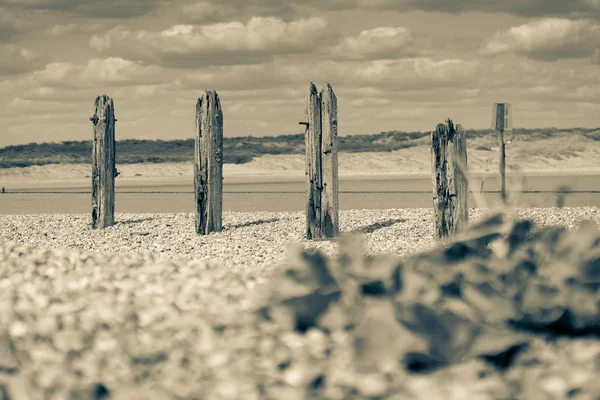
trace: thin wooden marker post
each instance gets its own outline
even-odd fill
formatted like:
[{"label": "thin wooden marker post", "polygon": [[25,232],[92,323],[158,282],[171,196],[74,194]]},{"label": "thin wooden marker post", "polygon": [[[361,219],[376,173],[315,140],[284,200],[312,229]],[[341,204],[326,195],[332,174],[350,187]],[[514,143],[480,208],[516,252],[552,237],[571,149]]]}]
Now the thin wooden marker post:
[{"label": "thin wooden marker post", "polygon": [[468,224],[468,182],[466,177],[467,169],[467,151],[465,130],[459,125],[455,126],[449,118],[445,124],[438,124],[435,131],[431,135],[433,196],[434,218],[434,239],[438,241],[450,237]]},{"label": "thin wooden marker post", "polygon": [[510,112],[511,107],[509,103],[494,103],[492,121],[493,126],[492,127],[495,131],[499,133],[499,170],[501,181],[501,194],[503,202],[506,202],[507,197],[506,190],[506,179],[505,174],[506,170],[504,133],[508,131],[512,131],[512,112]]},{"label": "thin wooden marker post", "polygon": [[94,114],[90,119],[93,124],[92,170],[92,229],[105,228],[114,225],[115,183],[115,178],[118,174],[116,168],[115,121],[113,100],[106,95],[96,97],[94,108]]},{"label": "thin wooden marker post", "polygon": [[198,100],[196,106],[196,124],[194,178],[195,210],[195,227],[197,234],[206,235],[212,232],[220,232],[222,228],[222,195],[223,177],[222,173],[223,167],[223,116],[218,94],[213,90],[207,90]]}]

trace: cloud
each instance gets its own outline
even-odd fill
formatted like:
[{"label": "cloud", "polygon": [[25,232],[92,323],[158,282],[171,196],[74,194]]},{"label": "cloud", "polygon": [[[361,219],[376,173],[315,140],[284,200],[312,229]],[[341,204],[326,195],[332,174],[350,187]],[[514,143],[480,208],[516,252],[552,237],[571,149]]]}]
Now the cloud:
[{"label": "cloud", "polygon": [[238,22],[231,22],[206,25],[176,25],[161,31],[142,31],[133,32],[121,27],[114,28],[101,35],[93,35],[90,40],[90,46],[98,51],[145,61],[168,67],[183,68],[214,65],[251,64],[267,60],[278,54],[294,54],[308,52],[314,47],[315,41],[326,36],[327,21],[319,17],[315,17],[288,22],[272,17],[253,17],[245,24]]},{"label": "cloud", "polygon": [[6,7],[2,0],[0,0],[0,42],[8,42],[12,43],[24,37],[38,32],[42,24],[38,19],[37,13],[32,12],[28,13],[17,10],[12,7]]},{"label": "cloud", "polygon": [[14,9],[32,11],[52,11],[60,13],[76,14],[91,18],[95,18],[102,19],[106,18],[123,19],[141,16],[156,10],[164,3],[160,0],[112,0],[92,1],[70,0],[0,0],[0,6],[5,5]]},{"label": "cloud", "polygon": [[[600,19],[600,0],[506,0],[502,1],[494,0],[454,0],[450,1],[428,0],[354,0],[344,2],[345,7],[350,8],[376,9],[383,10],[393,10],[401,12],[415,10],[456,14],[470,12],[488,12],[493,13],[500,12],[523,17],[556,17],[589,18]],[[319,3],[329,3],[313,0],[309,3],[314,7],[321,7]]]},{"label": "cloud", "polygon": [[43,53],[40,51],[36,51],[20,46],[10,44],[5,46],[0,45],[0,76],[6,76],[22,74],[37,69],[43,65]]},{"label": "cloud", "polygon": [[[306,12],[307,7],[312,9],[312,16],[315,10],[337,11],[354,9],[365,10],[391,10],[400,12],[415,11],[437,12],[454,14],[472,12],[484,12],[495,13],[500,12],[523,17],[555,17],[588,18],[600,19],[600,0],[594,0],[457,0],[448,1],[430,0],[332,0],[328,1],[316,0],[295,0],[283,2],[279,0],[222,0],[217,4],[220,10],[228,9],[233,12],[238,9],[239,15],[247,15],[251,12],[255,15],[274,15],[292,18]],[[186,5],[188,1],[180,0],[172,0],[173,3],[181,3]],[[200,11],[205,10],[201,4]]]},{"label": "cloud", "polygon": [[458,59],[435,60],[427,57],[414,58],[395,60],[379,60],[358,63],[348,62],[324,62],[316,66],[316,73],[325,79],[337,80],[344,85],[357,85],[377,87],[384,87],[391,91],[400,90],[398,91],[417,89],[430,89],[442,87],[464,87],[470,85],[476,86],[478,82],[475,78],[481,68],[477,62]]},{"label": "cloud", "polygon": [[281,98],[285,89],[293,93],[304,92],[310,81],[319,82],[329,81],[337,89],[358,88],[361,96],[384,97],[391,93],[415,90],[436,90],[449,87],[460,88],[478,88],[481,68],[477,62],[457,59],[435,60],[425,57],[416,58],[393,60],[354,61],[334,61],[328,60],[320,61],[306,60],[290,63],[286,60],[278,60],[263,64],[214,67],[180,73],[176,81],[174,90],[201,90],[205,88],[213,88],[217,90],[229,90],[248,91],[251,98],[257,90],[280,88],[273,96]]},{"label": "cloud", "polygon": [[223,3],[225,2],[217,3],[213,3],[205,1],[199,1],[199,2],[183,4],[181,8],[182,15],[187,21],[200,22],[219,22],[227,19],[236,17],[240,15],[240,9],[231,4]]},{"label": "cloud", "polygon": [[590,20],[574,20],[554,18],[548,18],[513,27],[503,32],[498,32],[484,43],[480,50],[481,54],[494,56],[500,54],[512,52],[537,60],[553,61],[561,59],[578,58],[594,58],[600,42],[600,25]]},{"label": "cloud", "polygon": [[115,85],[124,86],[129,85],[148,84],[160,82],[166,79],[160,68],[153,66],[145,66],[133,61],[118,57],[94,58],[83,65],[67,62],[48,63],[43,70],[35,71],[32,75],[38,84],[47,87],[67,87],[84,88]]},{"label": "cloud", "polygon": [[363,30],[357,36],[347,37],[338,45],[333,50],[334,56],[341,59],[359,60],[370,59],[389,59],[413,57],[424,53],[421,49],[417,47],[415,37],[409,29],[402,27],[378,27],[373,29]]},{"label": "cloud", "polygon": [[182,21],[201,22],[218,22],[233,18],[243,18],[249,15],[260,16],[275,16],[288,20],[304,15],[315,15],[315,10],[331,11],[356,9],[371,10],[391,10],[401,12],[418,10],[422,11],[448,13],[485,12],[495,13],[500,12],[523,17],[559,17],[600,19],[600,1],[594,0],[456,0],[449,1],[429,0],[332,0],[328,1],[314,0],[293,0],[284,2],[279,0],[222,0],[218,2],[181,0],[114,0],[92,1],[70,0],[0,0],[0,7],[29,11],[47,11],[80,15],[88,18],[99,19],[127,19],[148,15],[175,11]]},{"label": "cloud", "polygon": [[70,23],[66,24],[56,24],[51,27],[46,29],[46,33],[54,37],[57,37],[65,35],[73,32],[77,30],[79,25],[74,23]]},{"label": "cloud", "polygon": [[117,25],[104,33],[105,34],[91,36],[89,40],[90,47],[98,52],[102,52],[110,48],[113,43],[119,43],[124,40],[132,36],[132,32],[128,31],[125,27],[121,25]]}]

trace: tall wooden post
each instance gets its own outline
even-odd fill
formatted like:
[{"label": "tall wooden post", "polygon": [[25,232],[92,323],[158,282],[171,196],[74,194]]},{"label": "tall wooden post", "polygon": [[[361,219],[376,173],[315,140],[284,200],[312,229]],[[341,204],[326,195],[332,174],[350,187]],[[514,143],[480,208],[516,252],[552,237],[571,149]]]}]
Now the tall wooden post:
[{"label": "tall wooden post", "polygon": [[105,228],[114,225],[115,183],[115,179],[117,172],[115,165],[116,150],[115,141],[115,126],[114,107],[113,100],[106,95],[96,97],[94,108],[94,114],[90,119],[94,125],[92,155],[92,228]]},{"label": "tall wooden post", "polygon": [[501,194],[503,202],[506,202],[506,182],[505,173],[506,169],[505,158],[505,148],[504,133],[508,131],[512,131],[512,112],[510,112],[510,103],[494,103],[492,121],[492,128],[499,133],[499,169],[501,180]]},{"label": "tall wooden post", "polygon": [[438,124],[435,131],[431,135],[432,168],[434,219],[434,237],[436,241],[448,238],[468,224],[468,182],[466,177],[467,167],[467,149],[465,132],[460,125],[454,126],[451,120],[447,120],[446,124]]},{"label": "tall wooden post", "polygon": [[320,95],[321,101],[322,161],[322,180],[323,184],[321,205],[322,209],[321,214],[321,230],[324,237],[336,237],[339,233],[339,203],[338,194],[339,190],[338,179],[338,160],[337,141],[338,127],[337,104],[337,98],[330,84],[326,83],[324,88]]},{"label": "tall wooden post", "polygon": [[222,230],[222,203],[223,135],[223,116],[218,94],[213,90],[206,90],[204,94],[198,99],[196,107],[196,124],[194,178],[195,208],[195,227],[198,234],[205,235],[211,232],[218,232]]},{"label": "tall wooden post", "polygon": [[322,186],[321,161],[321,109],[320,98],[315,85],[311,81],[307,101],[307,112],[306,110],[307,124],[305,138],[306,174],[307,183],[306,234],[307,239],[322,238],[321,227],[321,190]]},{"label": "tall wooden post", "polygon": [[[459,231],[468,226],[469,215],[468,200],[468,183],[467,174],[468,170],[467,149],[466,133],[459,123],[454,129],[454,134],[452,140],[452,146],[451,151],[454,180],[454,190],[455,196],[451,199],[455,213],[455,231]],[[452,125],[452,121],[448,120],[449,125]]]},{"label": "tall wooden post", "polygon": [[326,83],[324,88],[319,94],[315,85],[311,81],[307,98],[306,117],[308,122],[303,122],[306,126],[305,143],[307,195],[306,218],[306,239],[328,238],[337,236],[339,232],[338,170],[337,141],[338,126],[337,113],[337,99],[330,84]]}]

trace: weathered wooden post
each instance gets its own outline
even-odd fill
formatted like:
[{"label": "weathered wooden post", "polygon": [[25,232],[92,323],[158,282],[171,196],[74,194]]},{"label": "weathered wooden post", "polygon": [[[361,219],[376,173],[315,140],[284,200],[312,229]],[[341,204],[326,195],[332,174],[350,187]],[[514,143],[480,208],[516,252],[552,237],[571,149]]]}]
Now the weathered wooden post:
[{"label": "weathered wooden post", "polygon": [[310,83],[306,111],[307,122],[300,122],[306,125],[305,141],[307,196],[306,219],[306,239],[330,238],[339,235],[338,170],[337,139],[338,128],[337,113],[337,99],[330,84],[326,83],[324,88],[319,94],[313,82]]},{"label": "weathered wooden post", "polygon": [[321,112],[320,97],[314,84],[311,81],[307,101],[307,108],[306,112],[307,122],[305,137],[306,177],[307,181],[306,235],[307,239],[322,238],[321,227],[321,190],[322,186],[321,163]]},{"label": "weathered wooden post", "polygon": [[321,102],[322,162],[322,180],[323,186],[322,190],[321,211],[322,217],[321,224],[323,237],[336,237],[339,233],[339,205],[338,194],[339,190],[338,179],[338,160],[337,139],[338,129],[337,98],[330,84],[326,83],[324,88],[320,94]]},{"label": "weathered wooden post", "polygon": [[207,90],[198,100],[196,106],[196,124],[194,178],[195,208],[195,227],[198,234],[205,235],[211,232],[218,232],[222,230],[222,192],[223,180],[222,176],[223,164],[223,116],[218,94],[213,90]]},{"label": "weathered wooden post", "polygon": [[113,100],[105,94],[97,97],[95,101],[94,115],[89,119],[93,122],[94,128],[94,132],[92,154],[92,228],[105,228],[114,225],[115,183],[115,179],[117,172],[115,165],[116,152],[115,139],[115,121]]},{"label": "weathered wooden post", "polygon": [[501,194],[503,202],[506,202],[506,182],[505,173],[506,169],[505,158],[505,150],[504,133],[512,130],[512,114],[510,111],[510,103],[494,103],[492,121],[492,128],[499,133],[499,169],[501,180]]},{"label": "weathered wooden post", "polygon": [[434,221],[434,237],[436,241],[448,238],[468,224],[468,182],[466,177],[467,167],[467,149],[465,132],[460,125],[454,126],[449,118],[445,124],[438,124],[435,131],[431,135],[432,142],[431,147],[432,157],[433,191]]}]

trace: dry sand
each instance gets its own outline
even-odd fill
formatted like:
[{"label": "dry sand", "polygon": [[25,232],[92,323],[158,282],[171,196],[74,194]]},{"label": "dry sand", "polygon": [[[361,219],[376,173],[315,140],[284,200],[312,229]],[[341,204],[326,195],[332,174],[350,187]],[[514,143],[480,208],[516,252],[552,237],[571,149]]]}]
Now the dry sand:
[{"label": "dry sand", "polygon": [[[339,173],[342,178],[362,176],[382,177],[429,176],[431,169],[431,158],[429,146],[420,146],[391,152],[339,153]],[[507,174],[516,173],[558,175],[584,175],[600,173],[600,150],[594,146],[579,152],[575,152],[575,156],[554,158],[538,155],[523,156],[523,144],[520,148],[507,146]],[[0,186],[8,186],[18,188],[54,185],[64,187],[89,185],[90,164],[62,164],[29,167],[0,169]],[[304,155],[267,155],[259,157],[246,164],[224,164],[224,177],[231,182],[237,181],[281,179],[299,180],[304,178]],[[163,182],[187,181],[193,177],[193,163],[161,163],[159,164],[124,164],[117,167],[120,173],[117,181],[126,184],[154,184],[159,185]],[[469,149],[468,158],[470,172],[475,175],[488,174],[496,174],[498,170],[497,153],[494,148],[487,150]]]}]

